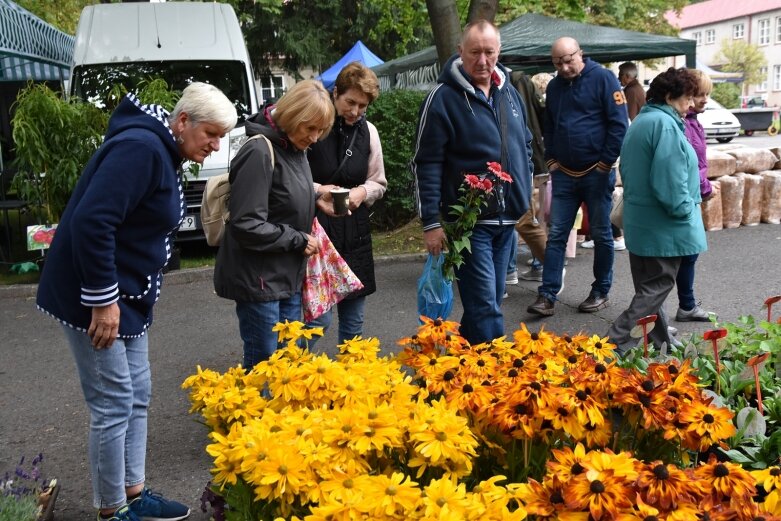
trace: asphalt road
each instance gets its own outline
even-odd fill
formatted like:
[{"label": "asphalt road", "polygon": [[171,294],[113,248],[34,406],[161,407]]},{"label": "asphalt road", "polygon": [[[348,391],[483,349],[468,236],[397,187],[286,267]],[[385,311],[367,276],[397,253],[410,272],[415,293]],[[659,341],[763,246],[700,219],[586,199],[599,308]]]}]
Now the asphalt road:
[{"label": "asphalt road", "polygon": [[[34,287],[0,287],[0,474],[12,469],[20,457],[44,452],[44,472],[59,479],[63,487],[57,502],[56,518],[61,521],[94,519],[86,457],[88,414],[82,398],[74,365],[59,326],[34,308]],[[209,269],[178,272],[168,277],[156,310],[157,319],[149,335],[154,391],[150,413],[147,482],[152,487],[189,504],[194,510],[192,520],[205,521],[209,517],[198,510],[200,495],[210,476],[210,461],[204,450],[207,431],[188,411],[189,404],[180,384],[198,365],[221,371],[240,362],[242,350],[232,303],[214,296]],[[762,315],[761,305],[766,297],[781,293],[781,225],[762,225],[708,233],[710,250],[702,255],[697,265],[696,293],[706,309],[718,312],[720,320],[733,321],[744,314]],[[577,257],[569,262],[564,290],[555,316],[545,320],[531,318],[524,310],[535,298],[537,284],[525,282],[509,288],[509,297],[504,303],[506,331],[510,333],[524,320],[530,328],[544,327],[558,333],[592,332],[603,333],[633,297],[627,252],[617,252],[611,306],[595,314],[578,314],[577,305],[587,296],[591,281],[592,251],[579,249]],[[416,331],[415,286],[424,261],[419,257],[377,261],[378,292],[367,300],[365,333],[380,338],[385,353],[396,350],[395,340]],[[698,334],[710,327],[708,323],[676,324],[683,334]],[[336,334],[331,330],[318,346],[332,352]],[[673,315],[678,303],[674,297],[668,301],[667,310]],[[459,320],[462,310],[457,302],[452,317]]]},{"label": "asphalt road", "polygon": [[[739,144],[755,148],[768,148],[781,147],[781,138],[779,135],[771,136],[766,132],[757,131],[753,136],[748,136],[742,135],[735,138],[728,144]],[[708,146],[717,146],[722,144],[717,142],[714,138],[707,141]]]}]

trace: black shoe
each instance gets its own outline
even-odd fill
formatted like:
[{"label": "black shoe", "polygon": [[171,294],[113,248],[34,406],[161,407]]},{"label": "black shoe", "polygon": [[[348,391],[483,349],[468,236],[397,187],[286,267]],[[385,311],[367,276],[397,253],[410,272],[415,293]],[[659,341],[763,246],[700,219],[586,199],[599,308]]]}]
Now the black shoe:
[{"label": "black shoe", "polygon": [[533,314],[544,316],[551,316],[555,313],[554,308],[555,303],[551,300],[539,294],[535,303],[531,305],[527,308],[527,312]]},{"label": "black shoe", "polygon": [[605,308],[609,306],[609,300],[607,296],[603,296],[592,294],[578,306],[578,311],[586,313],[592,313]]}]

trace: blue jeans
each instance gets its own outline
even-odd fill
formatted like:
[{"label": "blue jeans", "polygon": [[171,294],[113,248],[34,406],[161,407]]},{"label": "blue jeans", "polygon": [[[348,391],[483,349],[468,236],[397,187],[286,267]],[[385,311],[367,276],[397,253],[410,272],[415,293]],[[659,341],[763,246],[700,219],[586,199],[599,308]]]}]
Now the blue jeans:
[{"label": "blue jeans", "polygon": [[696,305],[693,286],[695,275],[695,264],[699,254],[688,255],[681,257],[681,263],[676,276],[676,283],[679,303],[679,307],[686,311],[691,311]]},{"label": "blue jeans", "polygon": [[[362,328],[364,319],[365,296],[355,298],[341,301],[335,306],[338,313],[338,344],[343,344],[346,340],[350,340],[357,336],[363,336]],[[325,332],[330,326],[333,319],[333,307],[325,313],[307,324],[307,327],[323,327]],[[312,349],[320,337],[313,337],[313,339],[308,341],[308,347]]]},{"label": "blue jeans", "polygon": [[271,329],[280,321],[302,321],[301,293],[299,292],[286,299],[276,301],[256,302],[236,302],[236,313],[238,318],[240,334],[244,344],[244,350],[243,367],[249,371],[259,362],[267,360],[282,344],[278,344],[278,334]]},{"label": "blue jeans", "polygon": [[66,338],[75,360],[83,392],[90,414],[89,446],[88,450],[95,508],[108,509],[119,507],[126,503],[126,488],[145,483],[145,460],[147,436],[147,413],[151,395],[151,376],[148,357],[148,337],[145,333],[140,338],[126,339],[117,338],[110,348],[95,349],[86,333],[63,326]]},{"label": "blue jeans", "polygon": [[460,334],[472,344],[487,342],[504,334],[503,316],[500,308],[503,298],[507,270],[514,234],[514,225],[495,226],[478,224],[474,227],[471,239],[471,252],[463,251],[464,264],[455,272],[464,313],[461,320]]},{"label": "blue jeans", "polygon": [[612,284],[614,249],[610,218],[612,199],[616,176],[614,168],[608,173],[593,171],[579,178],[569,176],[558,170],[552,172],[552,196],[550,218],[550,226],[545,254],[542,283],[537,293],[554,302],[562,284],[562,275],[567,241],[574,224],[577,212],[582,203],[587,204],[591,236],[595,243],[593,273],[595,279],[592,284],[591,295],[607,296]]}]

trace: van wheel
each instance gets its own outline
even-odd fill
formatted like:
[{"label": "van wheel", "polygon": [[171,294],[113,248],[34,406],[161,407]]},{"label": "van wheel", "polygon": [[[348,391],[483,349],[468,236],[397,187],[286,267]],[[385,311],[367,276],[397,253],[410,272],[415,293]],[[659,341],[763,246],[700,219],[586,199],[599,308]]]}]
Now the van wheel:
[{"label": "van wheel", "polygon": [[720,138],[716,138],[716,140],[720,143],[727,143],[731,141],[734,138],[730,137],[724,138],[726,137],[722,137]]}]

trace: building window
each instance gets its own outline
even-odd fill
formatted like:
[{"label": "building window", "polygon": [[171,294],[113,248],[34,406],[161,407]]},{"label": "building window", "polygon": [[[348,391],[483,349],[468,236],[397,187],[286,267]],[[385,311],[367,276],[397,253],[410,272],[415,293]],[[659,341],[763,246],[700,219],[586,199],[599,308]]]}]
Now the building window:
[{"label": "building window", "polygon": [[773,90],[781,90],[781,65],[773,65]]},{"label": "building window", "polygon": [[711,29],[706,31],[705,36],[705,43],[707,44],[711,44],[715,43],[715,30]]},{"label": "building window", "polygon": [[758,21],[758,45],[768,45],[770,42],[770,19],[762,19]]},{"label": "building window", "polygon": [[700,32],[694,32],[692,36],[695,41],[697,46],[698,46],[702,45],[702,33]]},{"label": "building window", "polygon": [[740,39],[744,38],[744,24],[742,23],[737,23],[739,24],[734,24],[732,28],[733,30],[733,39]]},{"label": "building window", "polygon": [[781,43],[781,16],[777,17],[776,18],[776,40],[775,38],[776,43]]},{"label": "building window", "polygon": [[767,91],[768,77],[768,67],[762,67],[759,69],[759,73],[762,77],[762,81],[757,85],[757,91],[762,92]]},{"label": "building window", "polygon": [[270,100],[272,101],[276,101],[281,97],[284,92],[284,78],[280,75],[268,75],[260,77],[261,97],[261,103],[264,103]]}]

